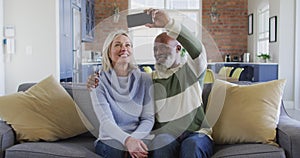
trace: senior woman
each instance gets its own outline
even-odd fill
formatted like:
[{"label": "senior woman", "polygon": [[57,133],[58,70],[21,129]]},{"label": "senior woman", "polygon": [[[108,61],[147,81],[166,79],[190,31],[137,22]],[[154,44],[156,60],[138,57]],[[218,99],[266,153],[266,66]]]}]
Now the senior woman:
[{"label": "senior woman", "polygon": [[128,34],[124,31],[117,31],[109,34],[104,43],[102,55],[102,68],[99,73],[98,84],[99,84],[95,89],[96,95],[98,100],[97,104],[93,105],[95,112],[100,123],[99,136],[95,144],[96,153],[104,157],[115,158],[124,158],[125,155],[135,158],[148,157],[148,143],[150,143],[151,137],[149,134],[154,124],[154,107],[151,76],[139,70],[133,63],[133,53],[132,42]]}]

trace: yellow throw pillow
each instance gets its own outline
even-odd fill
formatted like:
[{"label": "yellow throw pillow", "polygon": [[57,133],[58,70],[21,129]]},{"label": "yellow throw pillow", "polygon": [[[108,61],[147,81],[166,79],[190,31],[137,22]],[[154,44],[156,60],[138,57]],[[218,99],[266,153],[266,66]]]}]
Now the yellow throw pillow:
[{"label": "yellow throw pillow", "polygon": [[71,97],[65,90],[56,80],[53,76],[50,76],[36,84],[24,92],[20,92],[0,97],[0,117],[13,127],[16,134],[17,141],[37,141],[41,140],[46,141],[54,141],[59,139],[63,139],[75,136],[82,133],[86,132],[87,130],[81,120],[77,110],[78,110],[75,103]]},{"label": "yellow throw pillow", "polygon": [[[217,80],[212,89],[211,96],[209,97],[208,110],[208,118],[213,127],[213,131],[212,136],[216,144],[254,143],[264,143],[277,145],[275,141],[276,137],[276,129],[279,117],[281,101],[286,80],[277,80],[249,85],[237,85],[223,81]],[[216,121],[214,123],[213,115],[214,115]]]}]

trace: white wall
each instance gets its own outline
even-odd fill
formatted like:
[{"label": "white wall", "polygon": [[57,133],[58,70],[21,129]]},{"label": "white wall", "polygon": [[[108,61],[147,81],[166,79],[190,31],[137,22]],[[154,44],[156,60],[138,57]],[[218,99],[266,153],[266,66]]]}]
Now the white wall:
[{"label": "white wall", "polygon": [[256,42],[258,38],[257,36],[258,26],[258,21],[257,23],[258,17],[258,10],[263,7],[270,2],[268,1],[270,0],[248,0],[248,14],[253,14],[253,18],[254,24],[253,29],[253,33],[252,35],[248,35],[248,51],[250,54],[250,60],[254,62],[256,62],[257,58],[256,59],[257,47],[257,42]]},{"label": "white wall", "polygon": [[[279,15],[278,22],[279,26],[278,31],[278,39],[279,41],[277,45],[270,45],[270,48],[272,48],[279,51],[278,55],[279,71],[279,78],[283,78],[287,79],[287,82],[285,88],[284,96],[285,105],[288,107],[294,107],[294,102],[295,96],[294,98],[295,87],[294,74],[296,73],[295,70],[295,14],[295,0],[277,0],[279,1],[276,6],[280,7],[279,12],[281,14],[277,14],[276,10],[273,15]],[[271,14],[272,16],[272,11]]]},{"label": "white wall", "polygon": [[[5,84],[4,78],[5,80],[4,73],[4,59],[3,50],[3,46],[4,45],[0,44],[0,96],[3,95],[4,95],[5,91],[5,86],[4,82]],[[0,0],[0,41],[3,41],[3,0]]]},{"label": "white wall", "polygon": [[[279,45],[283,42],[280,38],[282,34],[281,25],[280,23],[283,22],[281,18],[282,17],[280,11],[280,0],[270,0],[270,8],[269,17],[277,16],[277,42],[273,43],[269,43],[269,49],[271,56],[272,60],[278,62],[279,62]],[[280,71],[279,69],[279,73],[280,75]],[[280,65],[279,68],[280,70]],[[286,0],[288,1],[290,0]]]},{"label": "white wall", "polygon": [[300,109],[300,62],[299,64],[300,58],[300,24],[300,1],[296,1],[296,19],[295,17],[296,23],[296,33],[295,51],[295,79],[295,107],[296,109]]},{"label": "white wall", "polygon": [[[5,87],[6,85],[5,94],[16,92],[17,87],[20,83],[27,82],[38,82],[52,73],[57,79],[59,76],[59,70],[58,65],[59,61],[58,42],[58,23],[57,16],[58,12],[57,6],[58,0],[4,0],[4,25],[14,25],[15,27],[16,53],[12,57],[10,61],[5,62]],[[29,47],[32,47],[32,52],[25,50]]]},{"label": "white wall", "polygon": [[[279,64],[279,77],[280,79],[284,78],[287,79],[287,85],[286,83],[283,99],[285,103],[285,106],[289,108],[293,108],[295,99],[294,95],[295,89],[295,77],[294,75],[296,71],[295,68],[295,24],[295,8],[294,8],[296,0],[269,0],[270,14],[269,17],[277,16],[277,42],[270,44],[269,48],[272,62],[275,62]],[[254,23],[257,29],[257,9],[262,3],[266,3],[268,0],[248,0],[249,13],[254,13]],[[249,52],[255,52],[256,48],[256,35],[248,36],[248,48]],[[254,26],[254,35],[257,30],[256,30]]]}]

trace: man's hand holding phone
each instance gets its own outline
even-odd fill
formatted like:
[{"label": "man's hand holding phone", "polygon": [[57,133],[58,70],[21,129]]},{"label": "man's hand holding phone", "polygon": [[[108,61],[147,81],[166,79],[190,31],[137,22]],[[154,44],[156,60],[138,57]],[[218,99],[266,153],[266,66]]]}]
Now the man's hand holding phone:
[{"label": "man's hand holding phone", "polygon": [[138,26],[145,25],[146,27],[153,28],[162,28],[166,26],[169,23],[170,19],[170,18],[166,12],[162,10],[155,9],[149,8],[151,9],[147,9],[142,13],[133,14],[127,15],[127,20],[128,28]]},{"label": "man's hand holding phone", "polygon": [[150,28],[164,28],[170,21],[171,20],[169,16],[165,11],[157,9],[153,9],[152,8],[144,10],[144,12],[152,16],[153,22],[154,23],[149,23],[144,26],[146,26]]}]

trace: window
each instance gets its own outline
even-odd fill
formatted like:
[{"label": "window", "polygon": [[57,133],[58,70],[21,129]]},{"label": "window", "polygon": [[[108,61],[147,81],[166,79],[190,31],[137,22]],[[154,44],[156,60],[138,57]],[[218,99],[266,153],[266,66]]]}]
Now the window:
[{"label": "window", "polygon": [[154,8],[167,9],[199,9],[200,3],[200,1],[198,0],[131,0],[129,6],[130,9],[144,8],[148,8],[150,7]]},{"label": "window", "polygon": [[[199,36],[201,27],[199,27],[200,21],[200,15],[202,10],[200,9],[202,0],[129,0],[129,7],[130,13],[142,12],[143,8],[155,8],[168,10],[171,17],[184,24],[192,31]],[[163,31],[162,29],[146,29],[142,26],[140,27],[131,29],[129,31],[133,38],[133,42],[135,55],[135,59],[137,60],[137,63],[149,62],[152,58],[152,64],[154,63],[153,50],[152,52],[153,46],[153,42],[156,35]],[[139,53],[144,52],[146,50],[151,52],[145,53]]]},{"label": "window", "polygon": [[257,51],[257,55],[264,54],[269,54],[269,4],[258,11],[258,36]]}]

